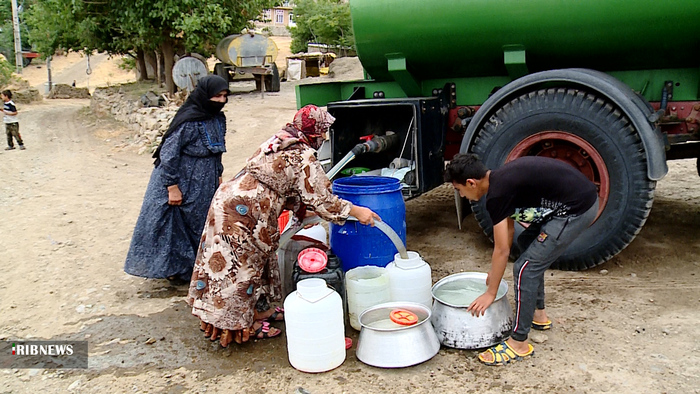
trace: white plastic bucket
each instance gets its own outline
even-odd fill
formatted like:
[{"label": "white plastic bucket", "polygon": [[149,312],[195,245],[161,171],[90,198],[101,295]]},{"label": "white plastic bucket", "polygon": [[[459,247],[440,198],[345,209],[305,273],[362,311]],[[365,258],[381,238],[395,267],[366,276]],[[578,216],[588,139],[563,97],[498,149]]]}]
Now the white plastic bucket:
[{"label": "white plastic bucket", "polygon": [[344,362],[346,355],[344,329],[343,307],[340,295],[332,289],[328,287],[323,279],[317,278],[303,279],[297,283],[297,290],[288,295],[284,303],[288,355],[290,363],[294,368],[304,372],[315,373],[329,371],[339,366]]},{"label": "white plastic bucket", "polygon": [[391,301],[396,302],[413,302],[425,305],[429,310],[432,306],[433,297],[431,291],[432,286],[431,269],[429,265],[423,260],[417,252],[407,251],[408,259],[401,258],[400,254],[396,254],[393,262],[389,263],[386,268],[389,278]]},{"label": "white plastic bucket", "polygon": [[369,265],[354,268],[346,272],[345,279],[348,308],[348,318],[351,326],[355,329],[359,331],[361,328],[359,317],[362,312],[371,307],[391,300],[391,295],[389,285],[389,277],[385,268],[376,266]]}]

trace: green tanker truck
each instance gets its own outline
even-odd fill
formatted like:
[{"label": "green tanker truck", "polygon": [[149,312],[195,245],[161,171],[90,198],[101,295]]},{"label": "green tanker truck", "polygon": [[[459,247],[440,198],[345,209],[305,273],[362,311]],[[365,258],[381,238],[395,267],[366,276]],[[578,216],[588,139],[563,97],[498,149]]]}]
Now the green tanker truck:
[{"label": "green tanker truck", "polygon": [[[652,207],[656,182],[667,174],[667,159],[700,158],[700,0],[526,0],[350,0],[357,52],[365,71],[365,80],[297,86],[297,105],[324,104],[337,119],[331,131],[331,160],[338,163],[364,135],[398,134],[401,143],[383,152],[358,156],[353,165],[374,169],[387,167],[398,158],[413,163],[403,191],[405,198],[413,198],[442,184],[443,164],[458,152],[476,152],[490,169],[521,156],[534,155],[553,157],[574,165],[598,186],[601,209],[595,222],[556,263],[557,268],[575,270],[596,266],[616,255],[632,241],[645,222]],[[481,227],[490,237],[492,224],[481,202],[470,206]],[[460,226],[462,201],[456,196]]]}]

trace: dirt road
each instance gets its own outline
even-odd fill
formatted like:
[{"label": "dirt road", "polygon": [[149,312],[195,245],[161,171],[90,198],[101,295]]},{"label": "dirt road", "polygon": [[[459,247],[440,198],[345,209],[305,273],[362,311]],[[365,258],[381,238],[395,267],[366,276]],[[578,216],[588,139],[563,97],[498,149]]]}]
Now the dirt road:
[{"label": "dirt road", "polygon": [[[0,283],[0,339],[87,339],[91,350],[89,370],[0,370],[0,393],[53,392],[97,393],[112,392],[169,392],[293,393],[300,387],[311,393],[444,393],[455,392],[700,393],[700,181],[693,161],[672,162],[670,174],[658,184],[655,204],[647,224],[632,245],[605,265],[585,272],[552,271],[547,273],[548,308],[555,327],[544,336],[538,334],[535,357],[508,367],[490,368],[477,363],[474,352],[443,348],[436,357],[415,367],[393,370],[379,369],[360,363],[351,349],[343,366],[327,373],[310,375],[295,370],[288,364],[284,337],[222,349],[204,339],[184,302],[185,288],[170,287],[166,281],[137,279],[121,271],[152,166],[151,157],[113,148],[130,135],[113,123],[95,120],[86,114],[87,101],[49,101],[21,108],[20,125],[28,150],[0,151],[0,257],[5,277]],[[491,246],[471,216],[465,220],[463,231],[458,231],[450,188],[443,187],[407,203],[408,249],[418,251],[432,266],[434,282],[452,272],[488,270]],[[259,143],[292,118],[295,108],[293,87],[284,83],[280,94],[235,94],[227,107],[228,128],[225,178],[234,175]],[[348,334],[357,339],[357,333],[348,327]]]}]

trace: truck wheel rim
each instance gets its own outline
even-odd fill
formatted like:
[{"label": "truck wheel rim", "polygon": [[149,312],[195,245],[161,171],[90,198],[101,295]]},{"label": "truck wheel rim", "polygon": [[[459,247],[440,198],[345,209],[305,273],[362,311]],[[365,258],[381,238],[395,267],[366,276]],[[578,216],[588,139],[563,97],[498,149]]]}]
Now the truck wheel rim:
[{"label": "truck wheel rim", "polygon": [[506,163],[523,156],[538,156],[554,158],[568,163],[576,168],[595,184],[598,190],[599,208],[596,218],[601,214],[609,197],[610,179],[605,162],[596,149],[585,140],[573,134],[560,131],[545,131],[530,136],[521,141],[511,150],[506,159]]}]

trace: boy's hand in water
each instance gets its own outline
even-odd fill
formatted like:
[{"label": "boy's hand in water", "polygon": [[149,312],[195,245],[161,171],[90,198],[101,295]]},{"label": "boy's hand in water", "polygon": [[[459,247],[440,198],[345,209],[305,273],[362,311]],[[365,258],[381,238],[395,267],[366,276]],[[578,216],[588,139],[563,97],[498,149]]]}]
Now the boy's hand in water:
[{"label": "boy's hand in water", "polygon": [[471,303],[467,309],[468,312],[471,312],[472,316],[477,316],[475,317],[483,316],[486,310],[493,303],[495,299],[495,294],[492,294],[488,291],[487,291],[476,299],[476,300]]}]

